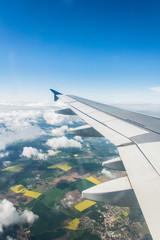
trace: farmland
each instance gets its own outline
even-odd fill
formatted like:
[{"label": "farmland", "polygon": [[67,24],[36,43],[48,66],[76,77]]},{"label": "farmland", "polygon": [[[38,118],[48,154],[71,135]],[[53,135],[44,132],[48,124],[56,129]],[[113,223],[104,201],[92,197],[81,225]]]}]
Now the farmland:
[{"label": "farmland", "polygon": [[[45,137],[33,141],[32,144],[35,147],[41,147],[43,153],[47,156],[47,160],[38,160],[34,157],[27,159],[23,157],[18,157],[17,152],[21,152],[23,146],[30,146],[30,142],[20,143],[16,143],[14,147],[9,147],[8,151],[15,152],[14,160],[11,167],[1,168],[0,185],[1,190],[8,198],[12,202],[22,210],[28,209],[40,217],[24,231],[29,232],[26,239],[35,240],[39,240],[48,239],[48,240],[64,238],[70,240],[80,239],[97,240],[101,239],[105,235],[109,239],[108,231],[114,234],[119,234],[125,239],[134,232],[135,236],[139,236],[140,226],[143,226],[144,231],[143,235],[148,234],[142,214],[138,211],[125,209],[118,207],[110,207],[107,205],[88,200],[81,199],[82,191],[109,180],[111,177],[102,173],[102,161],[106,160],[111,156],[118,156],[115,147],[111,144],[105,144],[105,140],[97,138],[93,139],[88,138],[84,141],[82,149],[69,148],[56,150],[54,157],[47,153],[48,147],[44,144],[47,137]],[[115,177],[120,173],[113,173]],[[123,230],[116,231],[117,227]]]}]

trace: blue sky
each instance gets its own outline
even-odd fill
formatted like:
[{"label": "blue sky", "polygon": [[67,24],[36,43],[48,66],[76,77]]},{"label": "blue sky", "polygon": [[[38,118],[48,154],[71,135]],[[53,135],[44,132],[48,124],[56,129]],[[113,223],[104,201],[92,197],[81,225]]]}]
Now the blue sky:
[{"label": "blue sky", "polygon": [[136,1],[120,0],[48,0],[44,1],[28,0],[6,0],[0,2],[0,81],[1,85],[0,92],[0,100],[17,100],[21,101],[44,100],[51,100],[52,96],[48,89],[53,88],[66,94],[72,94],[101,101],[144,102],[160,102],[160,13],[159,15],[160,4],[159,0],[142,0]]}]

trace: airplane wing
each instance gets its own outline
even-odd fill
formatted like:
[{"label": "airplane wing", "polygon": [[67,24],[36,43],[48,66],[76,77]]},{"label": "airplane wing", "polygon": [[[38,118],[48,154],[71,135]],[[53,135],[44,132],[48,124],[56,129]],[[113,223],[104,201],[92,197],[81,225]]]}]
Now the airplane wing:
[{"label": "airplane wing", "polygon": [[139,204],[141,208],[152,236],[154,240],[160,240],[160,119],[142,114],[121,109],[82,98],[70,95],[64,95],[58,92],[51,90],[55,95],[55,100],[59,99],[69,106],[67,109],[60,110],[59,113],[71,115],[76,114],[80,116],[88,125],[79,128],[71,131],[71,134],[87,136],[103,136],[117,146],[120,157],[104,162],[102,165],[112,169],[125,170],[128,176],[106,182],[95,186],[82,192],[82,197],[92,200],[103,202],[110,204],[122,206],[135,206]]}]

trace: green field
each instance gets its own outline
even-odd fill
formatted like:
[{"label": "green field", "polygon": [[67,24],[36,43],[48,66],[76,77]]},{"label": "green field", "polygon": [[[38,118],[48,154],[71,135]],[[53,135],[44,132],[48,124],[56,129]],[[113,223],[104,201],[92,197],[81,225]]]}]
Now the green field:
[{"label": "green field", "polygon": [[76,188],[81,194],[82,191],[94,186],[95,186],[95,184],[85,179],[80,179],[82,180],[79,180],[75,182],[76,186]]},{"label": "green field", "polygon": [[54,177],[55,171],[56,170],[53,170],[47,169],[46,172],[42,173],[40,176],[41,179],[49,178],[50,177]]},{"label": "green field", "polygon": [[56,231],[43,233],[35,235],[32,237],[31,236],[31,240],[51,240],[59,238],[65,235],[67,231],[63,228],[62,230],[61,228]]},{"label": "green field", "polygon": [[41,198],[39,198],[41,202],[45,204],[46,206],[51,207],[53,208],[55,204],[55,203],[59,203],[60,201],[63,197],[68,191],[68,189],[63,189],[65,190],[57,189],[57,188],[46,192],[39,197]]},{"label": "green field", "polygon": [[98,235],[91,234],[87,232],[85,232],[81,230],[77,230],[77,231],[72,232],[67,240],[98,240],[102,239],[97,236]]},{"label": "green field", "polygon": [[63,226],[63,221],[69,217],[57,209],[58,210],[49,208],[44,204],[41,201],[37,200],[32,208],[32,211],[39,216],[39,219],[35,222],[31,228],[31,231],[32,235],[35,235],[46,232],[47,231],[55,230],[60,227]]}]

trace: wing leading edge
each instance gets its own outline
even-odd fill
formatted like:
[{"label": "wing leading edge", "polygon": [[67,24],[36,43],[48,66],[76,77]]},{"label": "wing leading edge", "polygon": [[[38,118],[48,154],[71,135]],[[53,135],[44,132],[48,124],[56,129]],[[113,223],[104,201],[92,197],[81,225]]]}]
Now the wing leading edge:
[{"label": "wing leading edge", "polygon": [[[160,220],[160,146],[160,119],[142,114],[120,109],[93,101],[70,95],[66,96],[56,91],[52,90],[55,95],[55,99],[60,99],[66,104],[67,104],[70,110],[81,117],[89,126],[82,130],[87,135],[85,129],[89,129],[90,133],[98,134],[103,136],[117,146],[120,158],[109,162],[107,167],[115,168],[121,170],[125,169],[127,173],[127,177],[114,180],[107,182],[86,190],[82,192],[83,197],[93,200],[120,205],[132,206],[137,204],[137,200],[142,210],[150,231],[154,240],[160,240],[160,230],[159,226]],[[71,134],[81,133],[80,129]],[[104,166],[107,163],[103,163]]]}]

